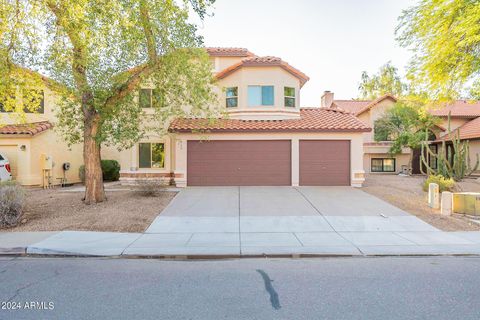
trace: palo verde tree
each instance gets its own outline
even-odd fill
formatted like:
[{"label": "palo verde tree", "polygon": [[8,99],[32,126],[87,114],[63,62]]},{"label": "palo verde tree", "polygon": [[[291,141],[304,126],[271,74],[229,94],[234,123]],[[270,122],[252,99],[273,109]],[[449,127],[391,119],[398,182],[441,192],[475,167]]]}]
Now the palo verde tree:
[{"label": "palo verde tree", "polygon": [[480,2],[469,0],[419,0],[417,4],[404,11],[399,20],[400,22],[397,31],[398,40],[402,46],[412,49],[414,53],[410,64],[409,73],[416,83],[430,93],[431,97],[451,99],[462,95],[469,83],[478,81],[480,77]]},{"label": "palo verde tree", "polygon": [[[189,12],[195,12],[203,20],[214,0],[40,0],[3,0],[0,4],[0,97],[7,97],[2,103],[4,108],[14,110],[10,92],[33,85],[28,81],[43,81],[27,70],[33,70],[47,75],[56,84],[60,98],[57,128],[71,144],[82,142],[84,146],[85,180],[86,185],[85,204],[105,201],[100,161],[101,145],[114,145],[120,148],[130,147],[149,130],[165,130],[166,119],[186,113],[203,113],[213,101],[211,66],[206,52],[200,48],[203,40],[196,33],[196,27],[189,19]],[[146,83],[154,89],[154,113],[146,118],[136,99],[136,91]]]}]

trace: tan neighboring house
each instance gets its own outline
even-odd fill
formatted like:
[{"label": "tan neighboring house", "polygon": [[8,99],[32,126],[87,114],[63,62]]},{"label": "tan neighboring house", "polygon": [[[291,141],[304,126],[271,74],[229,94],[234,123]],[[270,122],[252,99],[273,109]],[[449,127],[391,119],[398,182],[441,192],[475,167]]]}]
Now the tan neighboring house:
[{"label": "tan neighboring house", "polygon": [[[446,130],[441,133],[435,143],[437,143],[436,149],[439,150],[439,144],[442,140],[446,140],[447,148],[451,142],[450,136],[448,133],[448,117],[450,113],[450,130],[452,130],[454,135],[458,133],[461,140],[464,141],[468,140],[470,149],[470,161],[472,166],[475,165],[477,154],[480,155],[480,101],[474,101],[458,100],[453,103],[445,106],[433,109],[430,112],[434,115],[443,119],[442,125]],[[480,167],[476,172],[480,172]]]},{"label": "tan neighboring house", "polygon": [[[25,123],[19,125],[19,118],[17,114],[3,111],[0,105],[0,153],[6,155],[10,161],[13,178],[23,185],[42,185],[44,179],[52,184],[60,184],[64,179],[72,183],[80,181],[78,177],[79,167],[83,162],[81,145],[68,146],[64,141],[54,130],[56,102],[57,97],[46,84],[42,89],[43,98],[36,113],[25,113]],[[22,102],[21,93],[16,98],[16,102],[21,108]]]},{"label": "tan neighboring house", "polygon": [[334,93],[329,91],[325,91],[321,99],[321,107],[338,109],[353,114],[361,121],[373,129],[373,130],[363,134],[363,164],[364,170],[368,173],[390,173],[395,174],[407,169],[410,156],[410,148],[404,148],[401,154],[391,155],[389,152],[392,142],[390,141],[375,141],[374,136],[375,121],[382,117],[388,109],[395,104],[397,100],[394,96],[386,95],[373,100],[338,100],[334,99]]},{"label": "tan neighboring house", "polygon": [[[392,155],[388,152],[393,142],[389,141],[375,141],[375,121],[382,117],[388,109],[392,107],[397,100],[394,96],[388,94],[380,97],[374,100],[335,100],[333,92],[325,91],[322,97],[321,107],[337,109],[349,112],[374,130],[363,134],[364,142],[364,153],[363,160],[366,173],[388,173],[397,174],[403,172],[408,172],[408,166],[411,152],[413,152],[412,170],[414,174],[420,174],[420,151],[408,148],[404,148],[400,154]],[[473,165],[476,158],[476,154],[480,153],[480,101],[470,102],[463,100],[459,100],[445,106],[440,105],[430,110],[431,114],[439,117],[443,120],[434,131],[431,136],[433,152],[439,150],[438,144],[444,139],[448,141],[448,115],[451,114],[451,119],[450,123],[451,130],[459,130],[461,140],[470,140],[470,158]],[[430,165],[435,166],[433,159]]]},{"label": "tan neighboring house", "polygon": [[[189,186],[235,186],[239,185],[282,186],[314,185],[335,186],[361,186],[364,180],[364,135],[371,131],[370,127],[349,112],[334,108],[300,108],[301,88],[309,79],[304,73],[277,57],[260,57],[243,48],[207,48],[212,64],[212,71],[218,79],[219,102],[216,108],[228,115],[214,121],[196,118],[175,119],[169,126],[168,134],[161,136],[153,134],[146,137],[131,148],[120,152],[113,148],[102,148],[102,159],[116,159],[121,164],[121,180],[156,179],[182,187]],[[15,179],[26,185],[41,185],[44,166],[53,165],[50,175],[51,183],[58,183],[65,174],[69,182],[78,182],[78,168],[82,162],[81,146],[75,146],[70,150],[55,132],[55,96],[45,87],[44,110],[38,114],[27,114],[27,124],[15,125],[10,114],[0,114],[11,124],[0,128],[0,152],[6,153],[13,165]],[[139,107],[150,107],[141,103],[151,101],[152,89],[145,88],[140,91]],[[63,171],[63,163],[71,163],[70,171]]]}]

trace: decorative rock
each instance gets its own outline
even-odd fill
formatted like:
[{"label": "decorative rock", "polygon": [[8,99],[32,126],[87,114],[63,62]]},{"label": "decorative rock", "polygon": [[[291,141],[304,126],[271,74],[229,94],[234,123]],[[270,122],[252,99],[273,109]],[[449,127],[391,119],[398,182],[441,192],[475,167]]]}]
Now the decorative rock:
[{"label": "decorative rock", "polygon": [[429,186],[428,199],[428,203],[429,207],[436,209],[438,209],[440,206],[439,187],[439,185],[435,183],[430,183]]},{"label": "decorative rock", "polygon": [[443,193],[442,191],[441,202],[441,214],[447,216],[451,215],[452,213],[453,196],[451,192],[445,191]]}]

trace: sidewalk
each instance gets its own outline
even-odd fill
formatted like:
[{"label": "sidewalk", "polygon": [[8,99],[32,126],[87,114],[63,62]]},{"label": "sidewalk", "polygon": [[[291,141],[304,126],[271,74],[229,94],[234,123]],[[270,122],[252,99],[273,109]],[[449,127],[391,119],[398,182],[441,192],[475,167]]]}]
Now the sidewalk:
[{"label": "sidewalk", "polygon": [[480,232],[453,232],[431,231],[404,232],[398,231],[348,232],[231,232],[216,232],[192,233],[190,232],[142,233],[81,232],[83,231],[0,233],[0,255],[51,255],[84,256],[127,257],[167,257],[190,258],[215,257],[219,258],[232,257],[276,256],[296,257],[307,256],[374,256],[383,255],[387,256],[398,255],[480,255]]}]

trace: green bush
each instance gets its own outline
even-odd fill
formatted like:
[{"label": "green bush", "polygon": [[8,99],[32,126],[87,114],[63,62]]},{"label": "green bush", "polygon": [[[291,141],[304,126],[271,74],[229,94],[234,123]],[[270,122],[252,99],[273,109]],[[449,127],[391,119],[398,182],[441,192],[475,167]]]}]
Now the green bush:
[{"label": "green bush", "polygon": [[455,181],[451,178],[446,178],[441,175],[430,175],[425,181],[423,185],[423,191],[428,192],[430,182],[431,183],[435,183],[439,185],[439,190],[440,192],[447,191],[453,191],[455,187]]},{"label": "green bush", "polygon": [[[118,181],[120,176],[120,166],[117,160],[101,160],[101,165],[103,176],[103,180],[106,181]],[[86,166],[82,165],[79,168],[79,177],[82,182],[85,182],[85,167]]]}]

